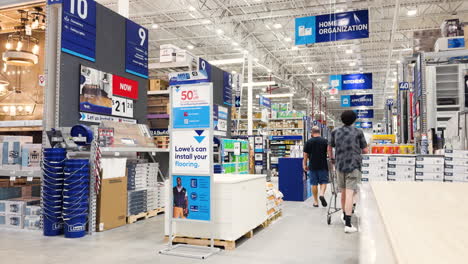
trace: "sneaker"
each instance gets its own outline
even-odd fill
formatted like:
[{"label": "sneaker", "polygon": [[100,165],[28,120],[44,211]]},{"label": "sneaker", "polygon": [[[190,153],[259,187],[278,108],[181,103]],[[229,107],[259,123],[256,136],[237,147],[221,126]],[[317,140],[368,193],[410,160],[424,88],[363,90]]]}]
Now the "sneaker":
[{"label": "sneaker", "polygon": [[325,196],[320,196],[319,198],[323,207],[327,207],[328,204],[327,203],[325,198],[323,197]]},{"label": "sneaker", "polygon": [[344,231],[346,233],[354,233],[358,231],[356,227],[352,226],[351,227],[347,226],[345,226]]},{"label": "sneaker", "polygon": [[344,214],[341,214],[341,220],[344,225],[346,225],[346,222],[344,218]]}]

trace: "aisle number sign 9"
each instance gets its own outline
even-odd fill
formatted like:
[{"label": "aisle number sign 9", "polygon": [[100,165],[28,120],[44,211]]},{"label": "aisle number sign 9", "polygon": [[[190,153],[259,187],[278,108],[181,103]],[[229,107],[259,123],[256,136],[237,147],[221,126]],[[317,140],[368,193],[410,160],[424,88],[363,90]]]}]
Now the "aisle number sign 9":
[{"label": "aisle number sign 9", "polygon": [[134,75],[144,78],[148,78],[148,31],[147,29],[132,21],[127,19],[126,22],[126,71]]}]

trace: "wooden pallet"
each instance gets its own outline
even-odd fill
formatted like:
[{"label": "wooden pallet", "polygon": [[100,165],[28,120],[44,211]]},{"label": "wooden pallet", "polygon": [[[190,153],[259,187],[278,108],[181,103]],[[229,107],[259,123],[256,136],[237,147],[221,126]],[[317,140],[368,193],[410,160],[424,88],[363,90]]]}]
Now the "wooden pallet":
[{"label": "wooden pallet", "polygon": [[[236,248],[236,244],[243,238],[252,238],[254,235],[254,231],[261,228],[265,228],[271,224],[275,220],[279,218],[283,213],[280,211],[272,217],[267,220],[255,228],[249,231],[240,238],[234,241],[215,239],[214,242],[214,246],[223,248],[226,250],[233,250]],[[173,239],[173,243],[178,244],[185,244],[201,246],[210,246],[212,241],[208,238],[190,237],[176,237]],[[165,235],[165,242],[169,242],[169,237]]]},{"label": "wooden pallet", "polygon": [[135,215],[128,216],[127,219],[127,224],[131,224],[141,220],[147,219],[152,217],[156,216],[165,212],[165,209],[163,208],[159,208],[148,212],[143,212],[139,214]]}]

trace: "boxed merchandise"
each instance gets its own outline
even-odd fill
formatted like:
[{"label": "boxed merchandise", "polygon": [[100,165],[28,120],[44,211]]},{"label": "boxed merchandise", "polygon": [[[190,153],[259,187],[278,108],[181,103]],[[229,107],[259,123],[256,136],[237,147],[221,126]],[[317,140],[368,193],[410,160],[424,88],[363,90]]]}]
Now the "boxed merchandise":
[{"label": "boxed merchandise", "polygon": [[387,164],[388,160],[388,156],[382,155],[362,155],[362,157],[363,163],[372,164],[376,163],[379,164]]},{"label": "boxed merchandise", "polygon": [[445,166],[444,171],[446,172],[458,174],[468,174],[468,166],[465,166],[445,164]]},{"label": "boxed merchandise", "polygon": [[416,164],[416,160],[414,156],[404,155],[406,156],[401,156],[393,155],[395,156],[389,156],[388,158],[388,162],[390,166],[390,164],[401,165],[414,165]]},{"label": "boxed merchandise", "polygon": [[181,49],[176,46],[171,44],[162,44],[164,45],[160,45],[160,61],[161,63],[168,62],[175,62],[176,60],[176,55],[179,50]]},{"label": "boxed merchandise", "polygon": [[397,173],[405,173],[409,172],[414,174],[415,170],[416,172],[416,167],[413,165],[405,165],[389,164],[387,170],[390,171]]},{"label": "boxed merchandise", "polygon": [[433,172],[416,172],[415,178],[416,180],[420,180],[439,181],[443,181],[444,179],[444,173],[442,172],[437,173]]},{"label": "boxed merchandise", "polygon": [[42,214],[42,210],[40,206],[33,205],[29,205],[25,207],[25,215],[28,216],[40,216]]},{"label": "boxed merchandise", "polygon": [[0,227],[4,227],[6,223],[6,215],[4,213],[0,213]]},{"label": "boxed merchandise", "polygon": [[41,229],[40,222],[41,224],[40,216],[36,215],[28,215],[24,217],[24,229],[33,230],[39,230]]},{"label": "boxed merchandise", "polygon": [[373,170],[373,171],[363,169],[362,172],[362,180],[365,181],[386,181],[387,179],[387,172],[385,171],[377,171]]},{"label": "boxed merchandise", "polygon": [[376,163],[372,164],[366,163],[363,161],[362,165],[362,169],[365,170],[376,171],[374,170],[382,171],[380,170],[386,171],[387,169],[387,164],[385,163]]},{"label": "boxed merchandise", "polygon": [[415,179],[415,173],[413,172],[404,172],[388,171],[387,176],[388,180],[391,181],[414,181]]},{"label": "boxed merchandise", "polygon": [[148,128],[144,125],[134,124],[122,123],[107,121],[103,121],[102,126],[114,129],[114,143],[112,147],[131,146],[150,147],[154,147],[154,143],[151,135]]},{"label": "boxed merchandise", "polygon": [[4,226],[8,228],[21,229],[23,229],[24,225],[24,217],[23,215],[13,214],[5,214],[5,222]]},{"label": "boxed merchandise", "polygon": [[445,163],[446,165],[459,166],[468,166],[468,159],[464,158],[459,158],[445,157]]},{"label": "boxed merchandise", "polygon": [[24,144],[32,143],[33,140],[32,137],[26,136],[0,136],[0,142],[4,142],[0,146],[2,146],[1,156],[2,160],[2,165],[4,169],[20,170],[21,166],[21,146]]},{"label": "boxed merchandise", "polygon": [[103,231],[126,225],[127,199],[127,187],[126,164],[126,158],[103,158],[101,161],[102,172],[101,187],[98,197],[97,204],[97,231]]},{"label": "boxed merchandise", "polygon": [[431,155],[418,155],[416,158],[416,163],[419,164],[429,165],[444,164],[444,158],[443,156]]},{"label": "boxed merchandise", "polygon": [[176,62],[186,63],[190,64],[194,62],[195,61],[195,57],[193,54],[186,50],[178,50],[176,53]]},{"label": "boxed merchandise", "polygon": [[463,158],[468,159],[468,150],[454,150],[446,149],[445,151],[445,155],[446,157],[457,158]]},{"label": "boxed merchandise", "polygon": [[444,166],[443,164],[437,165],[418,164],[417,164],[416,165],[416,172],[444,172]]},{"label": "boxed merchandise", "polygon": [[168,86],[169,88],[169,84],[167,81],[160,79],[150,79],[149,82],[149,90],[152,91],[167,90]]},{"label": "boxed merchandise", "polygon": [[448,172],[445,172],[444,175],[444,181],[462,182],[468,182],[468,174],[460,174]]},{"label": "boxed merchandise", "polygon": [[25,209],[26,205],[25,202],[21,201],[9,200],[6,204],[6,209],[5,213],[8,214],[13,214],[24,215],[25,213]]},{"label": "boxed merchandise", "polygon": [[21,170],[31,171],[35,171],[40,170],[40,166],[42,149],[42,145],[40,144],[24,144],[22,145],[21,164]]}]

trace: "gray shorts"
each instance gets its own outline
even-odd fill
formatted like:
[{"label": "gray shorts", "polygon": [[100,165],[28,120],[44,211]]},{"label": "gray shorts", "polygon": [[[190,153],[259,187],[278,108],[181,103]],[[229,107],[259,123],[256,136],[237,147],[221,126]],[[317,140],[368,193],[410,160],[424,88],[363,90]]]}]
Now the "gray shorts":
[{"label": "gray shorts", "polygon": [[358,190],[358,186],[361,182],[362,174],[360,170],[356,169],[355,170],[349,173],[345,173],[343,172],[337,171],[337,175],[338,187],[342,189],[350,189],[356,191]]}]

